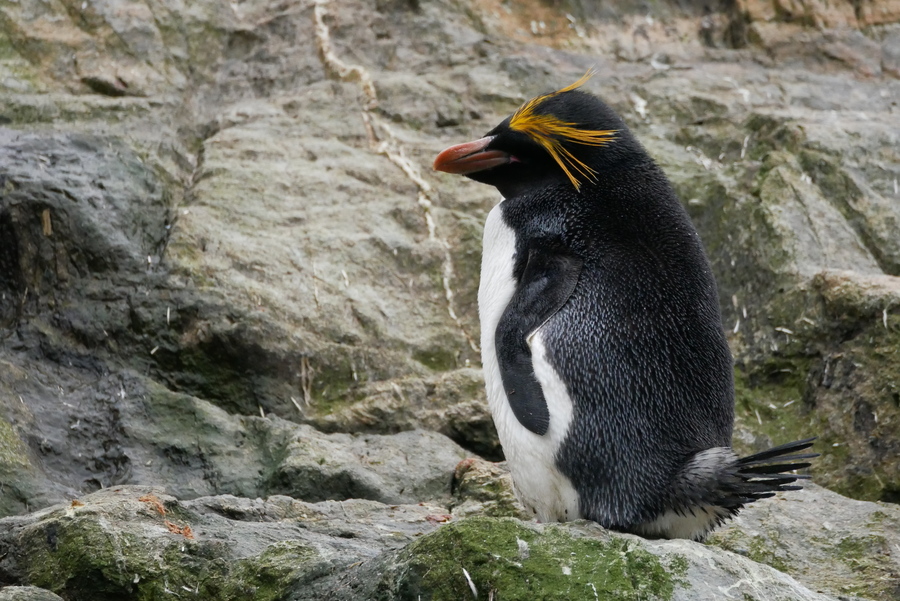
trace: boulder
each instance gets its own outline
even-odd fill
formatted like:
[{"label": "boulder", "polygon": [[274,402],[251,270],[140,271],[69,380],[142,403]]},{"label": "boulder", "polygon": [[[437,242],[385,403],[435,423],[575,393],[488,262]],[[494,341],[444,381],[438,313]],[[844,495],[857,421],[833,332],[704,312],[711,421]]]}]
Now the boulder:
[{"label": "boulder", "polygon": [[186,593],[205,598],[226,600],[250,597],[261,599],[287,598],[291,591],[391,549],[403,547],[417,535],[434,529],[440,520],[440,509],[426,505],[389,506],[363,500],[309,504],[281,496],[254,500],[228,496],[208,497],[181,503],[158,488],[127,486],[100,491],[63,505],[54,506],[27,516],[0,519],[0,582],[27,582],[76,601],[101,598],[135,599]]}]

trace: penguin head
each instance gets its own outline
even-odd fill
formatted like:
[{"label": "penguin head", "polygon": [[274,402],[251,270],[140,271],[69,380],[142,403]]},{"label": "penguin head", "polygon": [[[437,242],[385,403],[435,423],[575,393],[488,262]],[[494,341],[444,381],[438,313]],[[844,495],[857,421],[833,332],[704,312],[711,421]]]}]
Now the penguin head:
[{"label": "penguin head", "polygon": [[480,139],[448,148],[441,152],[434,161],[434,170],[465,175],[473,180],[495,186],[506,199],[526,191],[557,185],[572,186],[577,191],[602,179],[604,169],[609,169],[643,151],[618,115],[595,95],[578,90],[593,74],[589,72],[576,82],[560,90],[532,98]]}]

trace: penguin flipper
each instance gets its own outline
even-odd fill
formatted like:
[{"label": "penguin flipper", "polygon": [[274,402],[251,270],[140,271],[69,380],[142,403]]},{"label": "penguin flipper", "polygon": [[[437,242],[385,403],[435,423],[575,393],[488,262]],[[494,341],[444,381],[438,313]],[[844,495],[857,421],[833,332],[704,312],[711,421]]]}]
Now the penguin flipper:
[{"label": "penguin flipper", "polygon": [[542,389],[535,375],[528,337],[557,313],[567,301],[577,285],[583,261],[556,236],[533,239],[529,245],[527,262],[511,299],[499,321],[495,334],[495,338],[499,368],[507,399],[516,418],[526,429],[543,436],[549,428],[549,413]]}]

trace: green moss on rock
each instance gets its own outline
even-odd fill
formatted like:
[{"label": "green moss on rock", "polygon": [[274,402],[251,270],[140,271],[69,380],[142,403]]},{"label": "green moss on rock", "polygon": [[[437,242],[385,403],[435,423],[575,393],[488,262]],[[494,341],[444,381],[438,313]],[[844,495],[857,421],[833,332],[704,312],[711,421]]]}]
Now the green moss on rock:
[{"label": "green moss on rock", "polygon": [[792,152],[797,151],[807,139],[806,133],[802,125],[775,116],[758,113],[753,113],[744,123],[745,129],[749,131],[753,142],[749,147],[748,157],[755,160],[762,159],[769,151],[783,149]]},{"label": "green moss on rock", "polygon": [[27,458],[27,450],[15,431],[12,425],[0,417],[0,471],[7,467],[21,467],[28,466],[29,462]]},{"label": "green moss on rock", "polygon": [[[809,370],[809,359],[796,357],[791,359],[775,358],[755,366],[749,373],[741,369],[735,369],[735,410],[737,425],[753,432],[764,434],[774,445],[813,436],[822,432],[821,417],[810,410],[803,400],[806,393],[806,381]],[[739,454],[747,454],[760,450],[741,443],[740,439],[735,439],[734,444]]]},{"label": "green moss on rock", "polygon": [[29,583],[77,599],[93,599],[136,598],[133,594],[141,585],[161,576],[161,567],[154,557],[153,550],[133,534],[106,528],[99,520],[77,516],[61,516],[57,519],[36,524],[26,535],[21,545]]},{"label": "green moss on rock", "polygon": [[255,556],[229,561],[231,550],[212,540],[194,540],[168,531],[161,515],[148,520],[158,520],[127,532],[114,515],[93,514],[89,507],[70,509],[68,513],[37,524],[24,536],[22,548],[28,582],[54,592],[74,601],[153,601],[173,598],[173,592],[190,594],[191,598],[228,600],[249,599],[268,601],[285,598],[292,587],[309,579],[310,565],[315,564],[319,556],[315,550],[297,541],[285,541],[274,543]]},{"label": "green moss on rock", "polygon": [[848,536],[839,541],[833,548],[835,558],[849,566],[859,577],[857,582],[846,583],[841,587],[843,592],[856,595],[879,599],[884,598],[891,598],[892,594],[897,592],[891,582],[896,583],[896,574],[889,547],[885,538],[879,535],[866,535],[857,537]]},{"label": "green moss on rock", "polygon": [[790,574],[795,572],[789,557],[789,551],[784,549],[779,540],[780,535],[777,529],[768,529],[765,534],[751,535],[740,529],[733,528],[722,531],[713,532],[706,540],[706,544],[724,549],[747,557],[756,562],[768,565],[782,572]]},{"label": "green moss on rock", "polygon": [[513,519],[471,518],[447,525],[417,541],[401,552],[397,570],[386,573],[381,583],[379,599],[397,599],[415,601],[455,601],[471,597],[473,586],[482,598],[491,597],[511,601],[591,599],[625,601],[671,599],[677,586],[681,586],[686,572],[686,561],[666,561],[615,535],[605,539],[578,537],[562,526],[548,526],[541,533]]},{"label": "green moss on rock", "polygon": [[[746,346],[739,354],[739,368],[735,373],[737,433],[734,443],[740,453],[759,451],[764,444],[776,444],[818,435],[815,450],[822,454],[814,461],[810,472],[817,483],[846,496],[862,500],[896,502],[900,497],[900,466],[894,459],[900,450],[900,317],[896,308],[897,289],[893,277],[856,275],[841,271],[825,271],[766,305],[767,321],[754,330],[755,342],[745,337]],[[771,348],[761,351],[758,346],[767,342]]]},{"label": "green moss on rock", "polygon": [[434,371],[449,371],[459,367],[457,360],[457,349],[445,345],[439,342],[427,348],[414,350],[411,357]]},{"label": "green moss on rock", "polygon": [[263,553],[258,556],[238,561],[229,572],[218,591],[209,590],[210,598],[227,599],[253,599],[257,601],[274,601],[284,598],[292,583],[304,580],[307,572],[306,562],[317,559],[316,551],[298,541],[282,541],[271,545]]},{"label": "green moss on rock", "polygon": [[2,418],[0,418],[0,517],[19,513],[35,501],[31,498],[35,491],[35,477],[37,473],[29,458],[28,449],[19,437],[14,427]]},{"label": "green moss on rock", "polygon": [[511,477],[508,472],[498,464],[477,459],[469,458],[459,463],[456,468],[452,484],[453,498],[450,508],[455,515],[481,515],[493,517],[514,517],[528,519],[532,516],[520,505],[515,496]]},{"label": "green moss on rock", "polygon": [[764,539],[761,537],[754,537],[750,540],[748,557],[754,561],[768,565],[780,571],[789,573],[791,569],[789,561],[777,552],[777,548],[773,548],[772,540],[777,540],[777,533],[770,533],[770,539]]}]

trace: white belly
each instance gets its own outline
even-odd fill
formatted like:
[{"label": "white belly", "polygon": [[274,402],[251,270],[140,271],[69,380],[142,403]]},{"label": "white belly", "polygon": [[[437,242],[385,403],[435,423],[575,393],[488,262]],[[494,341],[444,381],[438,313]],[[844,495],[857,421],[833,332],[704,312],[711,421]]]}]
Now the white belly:
[{"label": "white belly", "polygon": [[513,272],[516,236],[514,231],[503,221],[501,207],[499,203],[490,213],[485,223],[481,277],[478,297],[481,328],[482,360],[489,404],[502,446],[506,456],[519,500],[543,522],[580,519],[577,494],[569,479],[559,472],[555,464],[556,455],[569,427],[572,415],[572,403],[564,384],[546,360],[540,328],[529,337],[528,343],[532,351],[534,369],[548,405],[550,420],[548,431],[542,437],[526,429],[513,414],[503,387],[495,345],[495,330],[515,290]]}]

